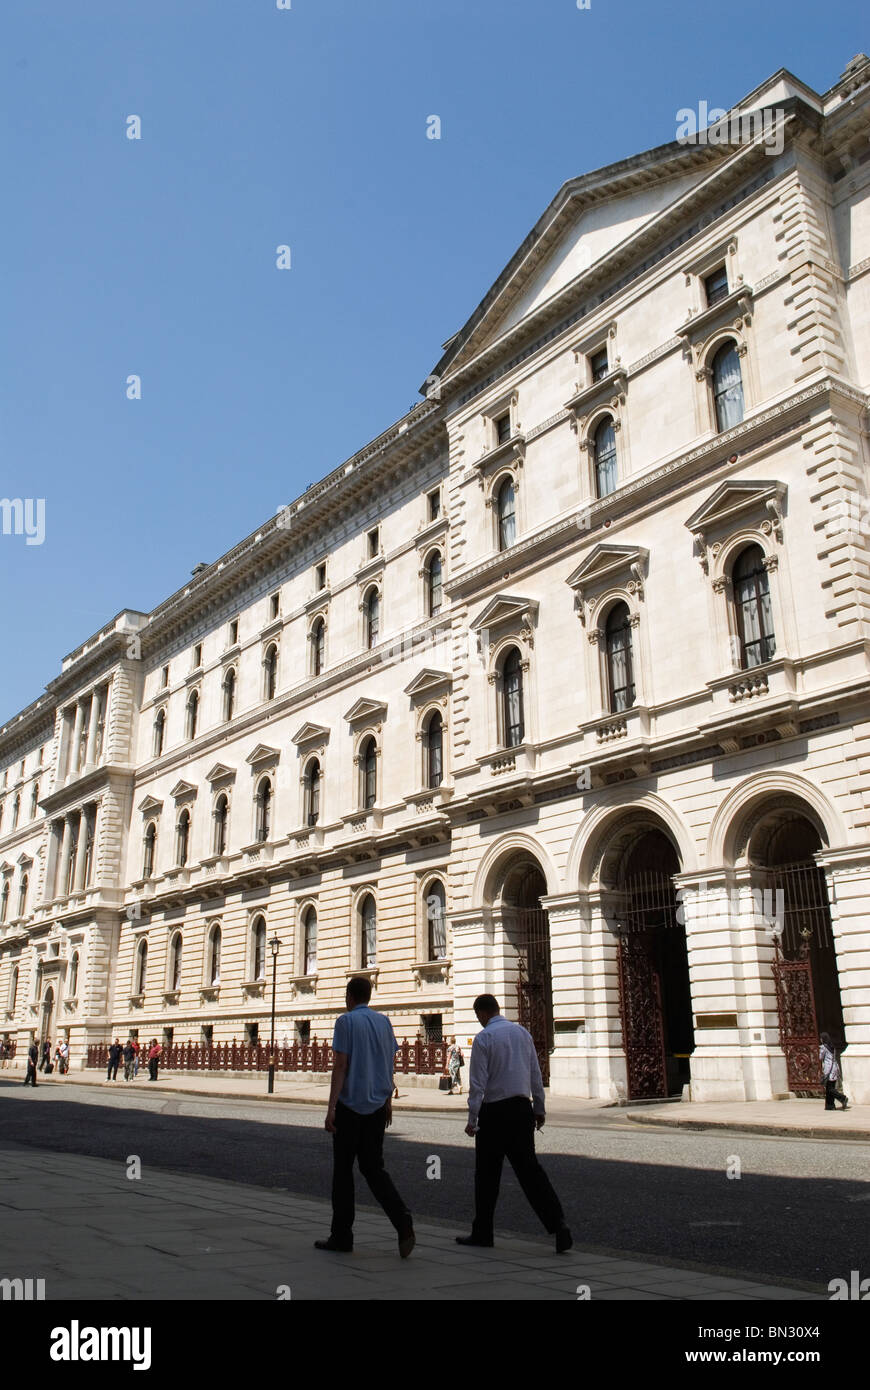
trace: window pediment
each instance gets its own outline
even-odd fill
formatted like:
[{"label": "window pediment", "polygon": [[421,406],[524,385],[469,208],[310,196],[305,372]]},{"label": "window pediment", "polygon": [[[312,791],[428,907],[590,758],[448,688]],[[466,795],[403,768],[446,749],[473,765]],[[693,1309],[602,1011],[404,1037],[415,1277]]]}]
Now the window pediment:
[{"label": "window pediment", "polygon": [[773,480],[730,479],[721,484],[686,521],[685,525],[693,534],[706,533],[713,529],[729,527],[737,518],[744,519],[747,512],[755,511],[781,517],[782,504],[787,492],[786,484]]},{"label": "window pediment", "polygon": [[696,349],[716,330],[730,325],[738,331],[750,323],[753,311],[753,289],[749,286],[741,284],[716,303],[692,316],[674,332],[681,341],[686,355],[690,355],[692,347]]},{"label": "window pediment", "polygon": [[172,789],[170,793],[174,800],[179,801],[196,797],[198,787],[181,779]]},{"label": "window pediment", "polygon": [[404,689],[404,693],[413,699],[425,697],[451,684],[452,680],[451,673],[424,667]]},{"label": "window pediment", "polygon": [[520,626],[526,618],[535,621],[539,607],[538,601],[525,597],[505,594],[499,594],[493,598],[470,624],[471,630],[478,631],[509,625]]},{"label": "window pediment", "polygon": [[144,815],[158,814],[162,811],[163,801],[155,798],[149,795],[140,803],[137,809]]},{"label": "window pediment", "polygon": [[205,780],[213,785],[235,779],[236,770],[224,764],[218,763],[213,766],[206,775]]},{"label": "window pediment", "polygon": [[276,763],[280,757],[280,750],[261,743],[258,743],[255,747],[246,757],[245,762],[253,768],[264,763]]},{"label": "window pediment", "polygon": [[382,720],[386,715],[388,707],[385,701],[367,697],[360,697],[343,718],[352,725],[373,720]]},{"label": "window pediment", "polygon": [[648,560],[649,552],[643,547],[601,543],[594,548],[568,577],[566,581],[581,601],[587,593],[603,588],[613,583],[622,576],[631,575],[631,581],[641,587]]},{"label": "window pediment", "polygon": [[317,741],[322,741],[328,739],[331,731],[326,727],[307,720],[291,738],[291,742],[298,747]]}]

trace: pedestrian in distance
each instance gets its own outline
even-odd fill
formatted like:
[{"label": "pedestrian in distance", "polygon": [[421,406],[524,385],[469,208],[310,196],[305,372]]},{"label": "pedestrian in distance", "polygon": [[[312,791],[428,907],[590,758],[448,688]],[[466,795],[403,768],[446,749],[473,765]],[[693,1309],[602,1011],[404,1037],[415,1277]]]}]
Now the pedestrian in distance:
[{"label": "pedestrian in distance", "polygon": [[119,1039],[117,1037],[109,1049],[108,1060],[107,1080],[113,1081],[116,1080],[122,1054],[122,1047]]},{"label": "pedestrian in distance", "polygon": [[385,1129],[391,1124],[395,1057],[398,1047],[389,1018],[369,1008],[371,985],[367,978],[353,976],[346,988],[346,1012],[337,1018],[333,1039],[333,1069],[325,1128],[333,1137],[332,1225],[329,1239],[314,1242],[317,1249],[335,1252],[350,1252],[353,1248],[353,1226],[355,1214],[354,1163],[358,1161],[360,1172],[397,1232],[399,1253],[403,1259],[409,1256],[415,1243],[412,1217],[383,1165],[383,1144]]},{"label": "pedestrian in distance", "polygon": [[31,1084],[35,1088],[37,1085],[36,1074],[37,1076],[37,1066],[39,1059],[39,1050],[35,1039],[33,1039],[28,1050],[28,1059],[25,1078],[23,1085]]},{"label": "pedestrian in distance", "polygon": [[157,1080],[159,1063],[162,1052],[162,1048],[155,1038],[151,1040],[148,1052],[148,1059],[149,1081],[153,1082]]},{"label": "pedestrian in distance", "polygon": [[448,1094],[453,1095],[456,1088],[461,1095],[461,1070],[465,1067],[464,1055],[454,1036],[447,1054],[447,1071],[450,1081]]},{"label": "pedestrian in distance", "polygon": [[133,1068],[135,1057],[135,1052],[131,1041],[129,1038],[123,1049],[124,1069],[124,1078],[125,1082],[130,1081],[133,1075]]},{"label": "pedestrian in distance", "polygon": [[39,1070],[45,1072],[51,1070],[51,1044],[50,1039],[46,1039],[43,1043],[42,1048],[41,1057],[39,1065]]},{"label": "pedestrian in distance", "polygon": [[59,1062],[59,1069],[62,1075],[67,1075],[69,1068],[69,1044],[67,1039],[63,1039],[60,1045],[59,1050],[60,1055]]},{"label": "pedestrian in distance", "polygon": [[494,1243],[494,1218],[504,1158],[509,1160],[524,1193],[546,1230],[555,1237],[556,1253],[564,1253],[574,1244],[558,1198],[535,1153],[534,1134],[545,1124],[545,1097],[540,1067],[531,1035],[523,1027],[502,1017],[497,999],[486,993],[474,1000],[474,1011],[482,1030],[473,1042],[469,1072],[467,1135],[475,1137],[476,1151],[475,1184],[475,1211],[471,1235],[455,1237],[460,1245],[492,1247]]},{"label": "pedestrian in distance", "polygon": [[839,1100],[844,1111],[848,1108],[848,1099],[838,1088],[841,1078],[841,1072],[837,1050],[828,1032],[822,1032],[820,1036],[820,1047],[819,1052],[822,1075],[825,1087],[825,1110],[836,1110],[835,1102]]},{"label": "pedestrian in distance", "polygon": [[137,1079],[140,1066],[140,1046],[137,1038],[133,1038],[131,1044],[134,1050],[133,1075],[133,1079]]},{"label": "pedestrian in distance", "polygon": [[5,1069],[7,1065],[8,1057],[8,1046],[7,1041],[4,1039],[0,1041],[0,1068]]}]

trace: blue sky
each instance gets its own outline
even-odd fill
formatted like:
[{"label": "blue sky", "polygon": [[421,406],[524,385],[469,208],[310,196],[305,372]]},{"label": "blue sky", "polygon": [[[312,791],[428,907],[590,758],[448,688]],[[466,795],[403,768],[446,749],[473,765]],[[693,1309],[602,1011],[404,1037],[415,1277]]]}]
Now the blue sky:
[{"label": "blue sky", "polygon": [[[28,547],[23,536],[0,535],[0,721],[37,698],[67,653],[124,606],[148,610],[184,583],[197,561],[211,561],[410,408],[448,337],[462,324],[564,179],[675,138],[675,112],[701,102],[727,107],[781,66],[821,91],[832,85],[855,52],[870,48],[864,5],[734,1],[729,7],[597,0],[581,11],[574,0],[296,0],[284,11],[272,0],[5,0],[0,21],[3,190],[0,361],[0,497],[45,498],[45,541]],[[291,246],[292,269],[276,270],[276,246]],[[130,374],[141,376],[141,401],[126,399]],[[126,139],[129,115],[141,117],[142,139]],[[442,121],[441,140],[426,139],[427,116]]]}]

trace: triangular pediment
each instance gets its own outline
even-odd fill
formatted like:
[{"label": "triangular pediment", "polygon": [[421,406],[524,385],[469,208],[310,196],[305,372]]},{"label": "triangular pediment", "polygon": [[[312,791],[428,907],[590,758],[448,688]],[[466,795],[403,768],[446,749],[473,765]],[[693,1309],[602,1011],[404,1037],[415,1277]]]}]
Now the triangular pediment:
[{"label": "triangular pediment", "polygon": [[471,629],[476,631],[508,624],[518,624],[528,615],[535,619],[539,607],[538,602],[527,597],[505,594],[498,594],[493,598],[470,624]]},{"label": "triangular pediment", "polygon": [[197,787],[193,784],[180,779],[171,790],[170,795],[176,800],[186,799],[197,794]]},{"label": "triangular pediment", "polygon": [[14,865],[8,861],[3,861],[0,865],[0,875],[10,874],[14,872]]},{"label": "triangular pediment", "polygon": [[642,547],[609,543],[600,543],[593,549],[567,578],[566,582],[572,589],[585,589],[609,582],[619,574],[629,570],[634,566],[644,567],[648,558],[648,551]]},{"label": "triangular pediment", "polygon": [[417,697],[442,688],[452,681],[451,673],[430,668],[425,668],[419,672],[405,688],[404,693],[412,697]]},{"label": "triangular pediment", "polygon": [[235,769],[220,763],[216,763],[209,771],[206,775],[205,780],[212,784],[231,779],[235,777]]},{"label": "triangular pediment", "polygon": [[385,701],[370,697],[360,697],[347,712],[344,717],[348,723],[353,724],[367,720],[380,719],[386,716],[388,706]]},{"label": "triangular pediment", "polygon": [[685,525],[693,534],[706,532],[715,527],[726,526],[735,518],[752,510],[767,512],[769,502],[775,503],[778,511],[787,491],[786,485],[776,480],[729,479],[716,488],[695,512],[686,520]]},{"label": "triangular pediment", "polygon": [[300,746],[315,741],[321,741],[329,738],[330,730],[326,727],[307,720],[290,739],[295,745]]},{"label": "triangular pediment", "polygon": [[142,801],[137,808],[142,814],[147,815],[158,813],[162,810],[163,802],[148,794]]},{"label": "triangular pediment", "polygon": [[32,857],[25,852],[22,852],[17,861],[20,868],[24,868],[31,867],[33,863]]},{"label": "triangular pediment", "polygon": [[252,751],[246,757],[245,762],[250,765],[254,766],[264,762],[276,762],[280,757],[280,750],[262,743],[258,743]]}]

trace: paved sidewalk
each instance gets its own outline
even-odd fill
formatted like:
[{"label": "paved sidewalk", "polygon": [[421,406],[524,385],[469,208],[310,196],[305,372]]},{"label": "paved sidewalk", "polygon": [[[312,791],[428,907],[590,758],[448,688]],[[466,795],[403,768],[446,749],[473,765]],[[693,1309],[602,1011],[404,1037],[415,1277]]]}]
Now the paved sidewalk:
[{"label": "paved sidewalk", "polygon": [[[763,1134],[784,1134],[814,1138],[842,1137],[870,1141],[870,1105],[853,1105],[846,1111],[825,1112],[822,1099],[722,1103],[672,1102],[659,1104],[619,1105],[597,1099],[551,1095],[547,1101],[548,1113],[553,1120],[582,1123],[594,1117],[597,1123],[608,1120],[692,1129],[725,1129]],[[121,1073],[117,1082],[107,1083],[103,1072],[95,1069],[39,1078],[39,1083],[54,1086],[88,1085],[140,1091],[174,1093],[280,1103],[326,1105],[330,1087],[324,1082],[276,1078],[274,1096],[267,1095],[265,1073],[241,1077],[218,1073],[163,1072],[153,1084],[142,1071],[136,1080],[125,1084]],[[393,1109],[464,1115],[468,1094],[450,1096],[434,1088],[410,1085],[398,1077],[399,1095]],[[12,1070],[0,1071],[0,1081],[22,1079]]]},{"label": "paved sidewalk", "polygon": [[0,1141],[4,1180],[0,1192],[0,1278],[44,1279],[46,1300],[274,1300],[281,1296],[299,1300],[461,1301],[466,1300],[576,1300],[588,1291],[591,1300],[750,1301],[827,1299],[826,1292],[776,1286],[579,1249],[557,1257],[550,1238],[498,1237],[494,1250],[462,1249],[455,1245],[456,1227],[418,1222],[416,1248],[408,1261],[398,1259],[395,1235],[380,1211],[357,1210],[355,1253],[335,1255],[314,1251],[313,1240],[329,1234],[329,1203],[244,1184],[149,1170],[145,1139],[141,1178],[127,1178],[128,1155],[114,1162],[77,1155],[62,1155]]}]

